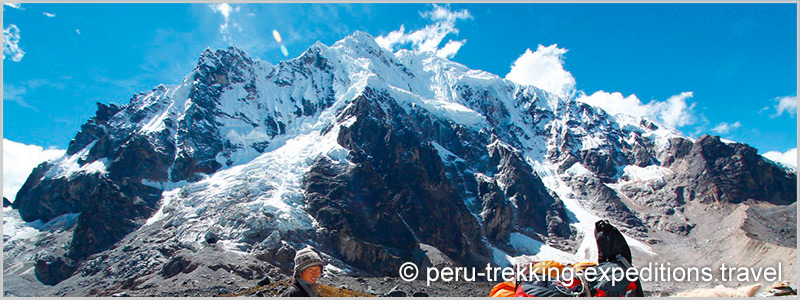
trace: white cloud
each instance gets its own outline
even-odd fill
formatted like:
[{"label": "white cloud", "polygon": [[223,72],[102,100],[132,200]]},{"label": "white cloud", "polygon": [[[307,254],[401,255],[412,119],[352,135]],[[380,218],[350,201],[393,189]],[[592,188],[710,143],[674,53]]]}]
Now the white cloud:
[{"label": "white cloud", "polygon": [[765,157],[773,161],[786,165],[791,166],[797,168],[797,148],[793,148],[783,153],[776,151],[772,151],[762,154]]},{"label": "white cloud", "polygon": [[9,56],[11,60],[17,62],[21,61],[25,53],[18,45],[20,38],[20,31],[16,25],[10,24],[8,28],[4,28],[3,33],[3,59]]},{"label": "white cloud", "polygon": [[[230,35],[229,28],[231,23],[230,20],[231,13],[235,11],[239,12],[239,8],[237,5],[236,7],[232,6],[228,3],[218,3],[216,4],[210,4],[209,7],[216,13],[220,13],[224,19],[224,23],[220,25],[220,32],[223,36],[223,40],[230,42],[231,37]],[[241,33],[242,27],[237,23],[233,22],[233,27],[236,27]]]},{"label": "white cloud", "polygon": [[649,104],[653,105],[653,112],[657,114],[658,117],[656,119],[667,125],[675,128],[693,124],[695,123],[696,119],[694,115],[694,109],[697,103],[687,104],[686,99],[693,97],[693,92],[684,92],[680,94],[672,96],[665,102],[651,101]]},{"label": "white cloud", "polygon": [[21,4],[19,3],[4,3],[5,6],[11,7],[17,9],[21,9]]},{"label": "white cloud", "polygon": [[726,122],[719,123],[719,124],[710,130],[714,131],[718,134],[726,134],[730,132],[731,130],[736,129],[741,127],[741,122],[737,121],[732,124],[730,124]]},{"label": "white cloud", "polygon": [[645,104],[638,97],[633,94],[627,97],[618,92],[609,93],[604,91],[598,91],[589,96],[582,94],[575,99],[577,100],[598,107],[613,115],[622,114],[630,115],[636,117],[645,117],[667,126],[675,128],[693,124],[697,122],[694,109],[697,103],[688,104],[686,99],[693,97],[693,92],[684,92],[678,95],[672,96],[665,101],[652,100]]},{"label": "white cloud", "polygon": [[400,29],[391,32],[384,36],[379,36],[374,40],[382,47],[394,51],[395,46],[401,46],[410,43],[414,50],[421,51],[432,52],[441,57],[452,58],[465,43],[467,40],[455,41],[449,40],[441,49],[439,46],[448,34],[458,34],[458,30],[454,24],[459,20],[464,20],[472,18],[471,14],[465,9],[458,11],[452,11],[447,7],[437,5],[433,4],[434,10],[419,13],[422,17],[433,22],[433,24],[427,25],[420,30],[412,31],[406,33],[405,26],[401,25]]},{"label": "white cloud", "polygon": [[222,14],[225,19],[226,23],[228,21],[232,7],[227,3],[219,3],[217,4],[211,4],[210,6],[214,11],[219,13]]},{"label": "white cloud", "polygon": [[42,162],[64,155],[65,150],[53,149],[46,150],[39,146],[33,145],[28,145],[11,141],[7,139],[3,139],[3,196],[13,201],[19,188],[23,185],[31,171]]},{"label": "white cloud", "polygon": [[456,20],[463,19],[468,19],[472,17],[466,9],[461,10],[456,12],[452,11],[445,7],[439,6],[434,4],[434,9],[435,10],[421,13],[422,17],[428,18],[434,21],[442,21],[448,24],[454,24]]},{"label": "white cloud", "polygon": [[637,96],[633,94],[625,97],[619,92],[610,93],[603,91],[598,91],[590,95],[579,95],[576,100],[601,108],[611,115],[624,114],[640,117],[644,117],[648,116],[650,108],[649,106],[643,104]]},{"label": "white cloud", "polygon": [[55,14],[47,12],[43,12],[43,16],[44,15],[51,18],[56,16]]},{"label": "white cloud", "polygon": [[574,78],[570,72],[565,70],[563,66],[563,56],[569,50],[560,48],[555,44],[545,47],[540,44],[535,52],[528,49],[512,64],[511,71],[504,77],[507,79],[516,83],[524,85],[532,85],[562,97],[566,98],[574,95],[576,82]]},{"label": "white cloud", "polygon": [[774,107],[777,112],[771,116],[773,118],[781,116],[785,112],[793,117],[797,115],[797,96],[786,96],[784,97],[780,97],[774,100],[777,102]]},{"label": "white cloud", "polygon": [[452,40],[447,43],[440,49],[436,51],[436,55],[440,57],[447,58],[452,58],[459,51],[461,47],[465,44],[466,40],[458,41],[454,41]]},{"label": "white cloud", "polygon": [[391,32],[384,36],[379,36],[375,38],[377,44],[384,48],[392,50],[393,46],[402,42],[400,41],[406,39],[405,34],[405,28],[402,24],[399,29]]},{"label": "white cloud", "polygon": [[75,30],[78,35],[81,35],[81,33],[79,29],[77,29]]}]

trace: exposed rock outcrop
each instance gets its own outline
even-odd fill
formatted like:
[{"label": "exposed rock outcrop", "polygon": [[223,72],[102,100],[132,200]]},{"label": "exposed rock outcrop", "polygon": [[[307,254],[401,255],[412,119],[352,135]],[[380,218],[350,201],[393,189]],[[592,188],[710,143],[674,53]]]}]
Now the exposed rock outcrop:
[{"label": "exposed rock outcrop", "polygon": [[747,199],[752,199],[780,205],[787,205],[795,202],[797,197],[796,184],[796,175],[769,161],[757,154],[757,150],[745,144],[734,143],[728,144],[720,141],[719,137],[704,135],[696,141],[688,154],[671,166],[675,174],[673,179],[667,181],[676,186],[685,186],[683,198],[689,201],[699,201],[705,203],[739,203]]}]

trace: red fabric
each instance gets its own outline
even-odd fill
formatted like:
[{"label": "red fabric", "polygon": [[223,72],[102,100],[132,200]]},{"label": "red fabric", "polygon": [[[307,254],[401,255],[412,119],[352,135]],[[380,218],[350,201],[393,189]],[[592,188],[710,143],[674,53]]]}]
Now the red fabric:
[{"label": "red fabric", "polygon": [[634,290],[638,287],[637,286],[635,282],[630,282],[630,283],[626,289],[626,293],[628,291]]},{"label": "red fabric", "polygon": [[530,295],[524,292],[523,285],[521,284],[519,285],[518,286],[516,292],[514,296],[517,297],[535,297],[532,295]]},{"label": "red fabric", "polygon": [[595,291],[594,297],[604,297],[606,296],[606,292],[602,290],[598,289],[596,289],[596,293]]}]

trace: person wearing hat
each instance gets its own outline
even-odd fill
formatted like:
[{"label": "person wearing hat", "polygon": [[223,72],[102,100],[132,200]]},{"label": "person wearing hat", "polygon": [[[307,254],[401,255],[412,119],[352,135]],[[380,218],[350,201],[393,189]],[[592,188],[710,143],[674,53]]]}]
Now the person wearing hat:
[{"label": "person wearing hat", "polygon": [[294,259],[295,264],[292,285],[280,296],[285,297],[318,297],[317,286],[317,281],[323,270],[323,261],[314,249],[310,245],[296,252]]}]

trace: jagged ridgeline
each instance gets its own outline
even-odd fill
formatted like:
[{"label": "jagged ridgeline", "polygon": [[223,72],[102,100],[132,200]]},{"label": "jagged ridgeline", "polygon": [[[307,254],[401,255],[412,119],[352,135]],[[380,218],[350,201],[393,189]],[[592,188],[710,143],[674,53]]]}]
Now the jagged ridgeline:
[{"label": "jagged ridgeline", "polygon": [[[706,236],[702,227],[713,215],[733,225],[730,234],[707,238],[719,240],[733,235],[766,248],[763,253],[789,253],[788,261],[796,260],[796,174],[762,157],[752,147],[706,135],[696,140],[642,118],[609,115],[599,108],[553,95],[532,86],[523,86],[427,53],[402,50],[393,53],[378,46],[369,34],[358,32],[330,46],[316,43],[299,57],[274,65],[251,58],[237,48],[202,52],[197,65],[178,86],[161,86],[133,96],[126,105],[98,104],[96,115],[82,125],[63,157],[40,164],[30,175],[12,204],[23,220],[65,225],[42,236],[34,248],[21,247],[21,240],[6,246],[6,260],[21,252],[37,254],[14,258],[21,264],[35,264],[35,276],[59,295],[109,294],[132,290],[186,290],[188,282],[240,286],[220,279],[219,273],[252,283],[272,274],[290,272],[294,250],[307,244],[315,246],[330,263],[327,272],[397,277],[398,266],[407,261],[425,265],[451,264],[468,266],[507,265],[513,257],[532,254],[556,260],[591,260],[594,220],[608,218],[630,237],[638,261],[658,260],[678,252],[661,250]],[[703,258],[703,251],[686,251],[687,260]],[[731,219],[731,212],[739,212],[741,219]]]}]

